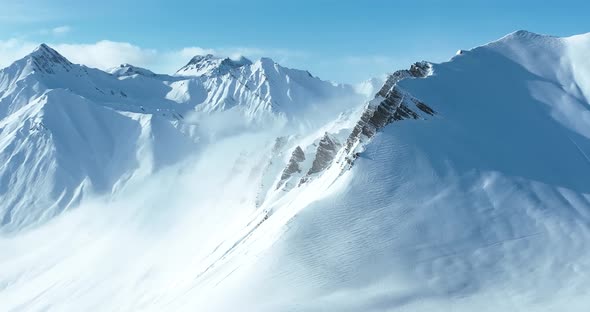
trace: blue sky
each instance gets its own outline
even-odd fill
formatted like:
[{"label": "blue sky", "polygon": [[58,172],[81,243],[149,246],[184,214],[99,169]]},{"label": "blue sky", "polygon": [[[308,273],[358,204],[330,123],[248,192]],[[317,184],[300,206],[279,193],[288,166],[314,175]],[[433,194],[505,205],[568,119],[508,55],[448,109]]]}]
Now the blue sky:
[{"label": "blue sky", "polygon": [[408,66],[412,61],[425,60],[440,62],[448,59],[459,49],[467,49],[497,39],[510,32],[520,29],[561,36],[571,35],[590,31],[590,1],[574,0],[553,1],[509,0],[482,1],[390,0],[341,1],[317,0],[278,1],[262,0],[191,1],[119,0],[84,1],[64,0],[0,0],[0,65],[4,66],[41,42],[48,42],[70,59],[96,67],[106,67],[124,62],[145,66],[160,72],[170,72],[187,62],[191,54],[211,52],[231,56],[242,54],[252,58],[268,55],[285,66],[306,69],[323,78],[341,82],[355,82]]}]

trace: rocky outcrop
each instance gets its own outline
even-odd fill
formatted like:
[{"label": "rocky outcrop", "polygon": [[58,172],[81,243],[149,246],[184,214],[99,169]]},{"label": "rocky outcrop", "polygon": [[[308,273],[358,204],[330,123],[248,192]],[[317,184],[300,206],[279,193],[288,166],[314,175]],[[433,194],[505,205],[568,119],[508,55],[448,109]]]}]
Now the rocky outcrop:
[{"label": "rocky outcrop", "polygon": [[302,162],[306,159],[304,152],[300,146],[297,146],[293,152],[287,166],[283,171],[279,182],[276,189],[278,189],[288,181],[293,175],[297,173],[301,173],[301,169],[300,164]]},{"label": "rocky outcrop", "polygon": [[334,159],[336,155],[340,149],[342,145],[333,137],[326,132],[322,138],[320,139],[312,165],[305,176],[301,179],[299,185],[300,185],[310,180],[312,176],[321,172],[328,168]]},{"label": "rocky outcrop", "polygon": [[386,81],[383,86],[377,94],[379,96],[386,97],[388,92],[400,81],[407,78],[421,78],[425,77],[430,73],[431,69],[431,65],[426,62],[418,62],[411,65],[410,69],[404,70],[399,70],[388,76]]},{"label": "rocky outcrop", "polygon": [[147,69],[142,68],[134,66],[130,64],[121,64],[120,66],[109,69],[107,72],[115,76],[120,77],[136,75],[140,75],[148,77],[155,77],[158,75],[153,72]]},{"label": "rocky outcrop", "polygon": [[235,69],[252,64],[250,60],[244,57],[234,60],[227,58],[220,58],[210,54],[205,55],[198,55],[194,57],[183,67],[175,74],[181,76],[187,75],[191,76],[210,75],[224,75]]},{"label": "rocky outcrop", "polygon": [[45,44],[41,44],[34,52],[30,54],[31,61],[37,71],[48,74],[54,74],[56,67],[62,67],[66,71],[71,71],[73,64],[60,54],[56,51],[49,47]]},{"label": "rocky outcrop", "polygon": [[[391,123],[408,119],[424,119],[437,113],[425,103],[413,97],[401,88],[397,86],[398,82],[405,79],[420,78],[428,76],[431,71],[431,65],[425,62],[414,63],[408,70],[398,71],[390,75],[373,100],[367,106],[343,146],[336,137],[326,132],[317,142],[312,145],[305,147],[305,151],[299,145],[294,149],[287,165],[283,170],[275,189],[286,191],[308,182],[325,171],[331,166],[339,152],[344,148],[344,168],[351,164],[358,155],[357,147],[363,141],[371,138],[380,130]],[[283,140],[279,138],[275,143],[275,148],[284,144]],[[306,156],[311,159],[306,160]]]},{"label": "rocky outcrop", "polygon": [[277,137],[275,140],[275,142],[272,149],[272,153],[275,154],[281,151],[286,144],[288,140],[288,138],[284,136],[280,136],[282,137]]},{"label": "rocky outcrop", "polygon": [[[348,154],[352,153],[354,149],[363,138],[370,138],[374,136],[376,132],[392,122],[408,119],[421,119],[420,112],[430,115],[434,115],[435,111],[424,103],[412,97],[396,85],[400,80],[411,78],[422,78],[428,76],[431,70],[431,65],[425,62],[419,62],[414,64],[407,70],[400,70],[390,75],[384,85],[367,107],[347,140],[345,147]],[[355,159],[356,154],[347,157],[350,163]]]},{"label": "rocky outcrop", "polygon": [[424,103],[418,100],[414,100],[416,107],[425,113],[429,115],[434,116],[436,112],[431,108]]},{"label": "rocky outcrop", "polygon": [[315,158],[310,169],[307,174],[308,176],[322,171],[328,167],[334,158],[339,149],[340,149],[341,145],[336,139],[332,137],[326,132],[322,138],[319,142]]}]

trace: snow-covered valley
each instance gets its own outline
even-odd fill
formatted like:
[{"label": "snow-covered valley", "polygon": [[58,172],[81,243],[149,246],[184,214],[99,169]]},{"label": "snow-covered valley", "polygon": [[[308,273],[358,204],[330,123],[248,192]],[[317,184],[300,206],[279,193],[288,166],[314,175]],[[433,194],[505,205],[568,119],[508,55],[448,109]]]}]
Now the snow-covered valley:
[{"label": "snow-covered valley", "polygon": [[590,124],[590,34],[560,38],[519,31],[486,45],[459,53],[451,61],[439,64],[420,62],[389,75],[381,88],[360,88],[323,81],[306,71],[285,68],[266,58],[257,61],[222,59],[210,55],[194,57],[174,75],[162,75],[126,64],[106,72],[71,63],[45,44],[0,73],[0,311],[578,311],[586,311],[590,297]]}]

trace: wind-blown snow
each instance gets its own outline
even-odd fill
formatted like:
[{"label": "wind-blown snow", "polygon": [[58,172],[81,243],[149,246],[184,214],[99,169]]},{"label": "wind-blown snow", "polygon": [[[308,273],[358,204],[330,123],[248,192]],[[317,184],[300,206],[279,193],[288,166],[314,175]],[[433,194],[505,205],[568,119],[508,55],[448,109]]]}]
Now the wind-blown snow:
[{"label": "wind-blown snow", "polygon": [[[10,113],[5,116],[1,135],[25,129],[18,123],[31,120],[18,117],[52,114],[105,115],[106,125],[79,118],[85,129],[75,123],[43,124],[51,135],[35,141],[35,157],[24,154],[21,159],[60,159],[47,153],[58,152],[44,146],[60,146],[78,154],[75,159],[92,159],[92,148],[106,149],[111,160],[126,147],[137,153],[150,146],[149,157],[137,157],[139,169],[158,155],[166,161],[159,171],[146,170],[111,195],[81,200],[82,205],[33,229],[0,236],[0,304],[9,311],[112,311],[476,311],[586,311],[589,298],[590,236],[590,133],[588,91],[590,35],[557,38],[520,31],[487,45],[463,52],[445,64],[432,64],[432,73],[427,78],[403,79],[395,87],[432,108],[437,114],[425,120],[395,120],[351,152],[342,147],[331,166],[300,185],[289,188],[275,187],[298,145],[306,155],[299,168],[309,169],[324,135],[344,143],[367,106],[360,101],[343,112],[311,122],[287,123],[282,118],[260,119],[256,126],[232,123],[241,118],[222,109],[193,118],[205,128],[194,129],[155,113],[147,114],[94,103],[87,95],[76,101],[68,90],[51,90],[32,102],[10,100]],[[296,91],[306,73],[300,71],[284,76],[285,69],[267,60],[237,67],[269,97],[293,105],[306,99],[264,88],[266,81]],[[145,141],[136,150],[127,143],[90,145],[76,152],[72,146],[84,146],[85,137],[111,132],[119,140]],[[167,152],[190,144],[177,140],[177,147],[167,146],[181,132],[196,147],[180,159],[166,160]],[[143,84],[143,70],[133,71],[115,70],[119,82],[129,81],[129,88]],[[203,81],[223,94],[238,84],[226,76]],[[80,133],[80,140],[53,143],[56,131]],[[22,146],[31,138],[30,134],[5,136]],[[145,81],[164,80],[179,84],[185,77],[155,77]],[[324,82],[301,88],[300,93],[324,87]],[[29,95],[36,87],[28,83],[21,91]],[[119,168],[100,166],[100,173]],[[163,140],[147,139],[164,132]],[[171,106],[191,102],[185,97]],[[163,109],[154,103],[143,109]],[[280,107],[290,117],[292,107]],[[42,117],[54,122],[68,119]],[[40,183],[31,177],[26,183]],[[263,71],[265,79],[255,78]]]},{"label": "wind-blown snow", "polygon": [[[559,39],[518,32],[492,44],[466,52],[447,63],[434,66],[434,74],[430,78],[401,81],[400,86],[438,111],[442,117],[427,121],[409,121],[392,124],[376,137],[357,160],[343,189],[306,207],[290,222],[282,239],[254,262],[245,273],[235,275],[233,282],[224,281],[228,288],[212,291],[218,294],[214,306],[229,311],[238,307],[261,311],[451,311],[553,311],[557,309],[583,311],[587,310],[589,280],[587,271],[590,261],[588,250],[590,207],[590,141],[587,132],[588,101],[577,90],[573,72],[590,73],[590,66],[569,56],[571,42],[580,43],[580,37]],[[576,46],[576,51],[590,51],[590,46]],[[240,286],[248,280],[248,287]]]},{"label": "wind-blown snow", "polygon": [[[290,127],[308,127],[325,122],[326,116],[335,110],[333,103],[337,102],[339,110],[363,99],[350,85],[336,85],[318,79],[303,71],[284,68],[269,59],[260,60],[253,64],[248,60],[236,61],[218,59],[211,56],[193,58],[189,64],[205,66],[207,71],[197,76],[172,76],[156,74],[148,70],[125,64],[106,72],[71,63],[56,51],[42,44],[33,52],[0,72],[0,158],[4,164],[0,170],[0,230],[12,231],[35,224],[42,223],[63,211],[76,206],[84,197],[114,193],[134,178],[144,177],[200,151],[207,141],[280,120],[291,123]],[[218,125],[231,122],[235,124],[222,126]],[[324,115],[316,113],[320,109]]]}]

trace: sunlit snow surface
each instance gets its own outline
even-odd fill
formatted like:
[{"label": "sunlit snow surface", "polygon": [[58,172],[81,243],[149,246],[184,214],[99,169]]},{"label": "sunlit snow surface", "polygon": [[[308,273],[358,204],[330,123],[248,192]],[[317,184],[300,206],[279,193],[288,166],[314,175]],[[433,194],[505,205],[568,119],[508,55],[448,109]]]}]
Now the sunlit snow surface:
[{"label": "sunlit snow surface", "polygon": [[[342,172],[336,163],[320,177],[287,193],[270,196],[259,208],[255,206],[258,187],[275,137],[286,130],[274,123],[265,130],[242,131],[210,143],[197,155],[135,182],[111,197],[93,199],[35,229],[0,237],[0,310],[13,311],[587,311],[590,301],[590,97],[590,37],[586,35],[562,39],[517,32],[486,46],[466,51],[445,64],[434,65],[432,77],[401,81],[400,87],[438,111],[437,117],[428,120],[402,121],[389,125],[369,142],[350,170]],[[350,128],[348,122],[327,122],[324,128]]]}]

